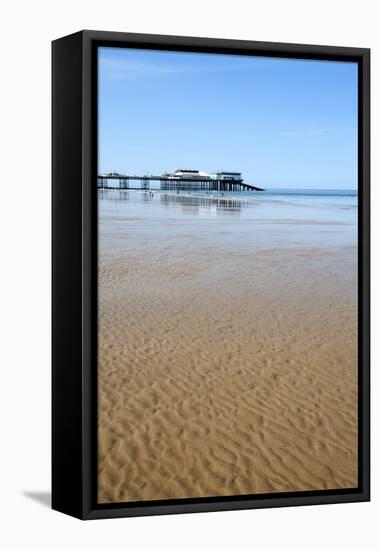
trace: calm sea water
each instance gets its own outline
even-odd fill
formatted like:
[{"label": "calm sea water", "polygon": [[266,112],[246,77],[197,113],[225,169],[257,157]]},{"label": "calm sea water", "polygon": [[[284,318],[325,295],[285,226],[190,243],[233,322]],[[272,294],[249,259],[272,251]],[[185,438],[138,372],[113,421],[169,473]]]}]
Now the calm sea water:
[{"label": "calm sea water", "polygon": [[245,242],[248,246],[262,247],[299,246],[328,247],[353,246],[357,244],[357,195],[356,191],[293,189],[273,189],[262,192],[212,192],[164,191],[102,190],[98,191],[99,207],[100,239],[114,237],[118,241],[107,240],[106,247],[119,246],[119,241],[124,233],[133,239],[133,231],[137,231],[148,239],[171,238],[173,232],[178,240],[181,235],[191,233],[194,238],[219,239],[221,234],[226,241]]}]

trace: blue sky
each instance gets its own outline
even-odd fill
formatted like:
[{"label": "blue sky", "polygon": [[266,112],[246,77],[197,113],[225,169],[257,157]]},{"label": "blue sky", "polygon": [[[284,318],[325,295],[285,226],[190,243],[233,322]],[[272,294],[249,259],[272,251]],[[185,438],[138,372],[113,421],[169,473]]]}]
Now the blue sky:
[{"label": "blue sky", "polygon": [[357,189],[357,65],[353,63],[285,59],[112,48],[99,48],[99,172],[118,171],[128,174],[159,174],[179,168],[201,169],[210,172],[214,170],[241,171],[245,182],[268,188]]}]

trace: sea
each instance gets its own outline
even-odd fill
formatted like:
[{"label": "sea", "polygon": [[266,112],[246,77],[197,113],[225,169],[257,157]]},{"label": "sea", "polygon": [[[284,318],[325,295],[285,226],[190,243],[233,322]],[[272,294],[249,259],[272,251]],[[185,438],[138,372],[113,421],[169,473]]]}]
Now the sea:
[{"label": "sea", "polygon": [[[221,236],[226,240],[235,239],[256,247],[348,247],[357,245],[358,235],[358,195],[354,190],[281,189],[277,188],[264,191],[216,192],[141,190],[98,190],[99,236],[111,238],[114,234],[119,247],[119,240],[125,231],[131,240],[133,231],[137,231],[150,239],[162,239],[175,233],[179,242],[181,234],[192,234],[194,239],[217,239]],[[107,240],[107,246],[112,246],[112,241]]]}]

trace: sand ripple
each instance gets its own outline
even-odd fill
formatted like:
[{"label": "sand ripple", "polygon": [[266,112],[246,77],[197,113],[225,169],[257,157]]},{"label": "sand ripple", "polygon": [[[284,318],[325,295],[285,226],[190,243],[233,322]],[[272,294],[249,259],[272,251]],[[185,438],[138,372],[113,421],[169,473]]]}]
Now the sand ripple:
[{"label": "sand ripple", "polygon": [[100,267],[99,472],[99,502],[113,502],[355,487],[357,482],[357,446],[356,303],[350,298],[355,295],[354,251],[288,250],[249,252],[243,249],[223,252],[209,244],[206,253],[179,257],[159,249],[161,254],[119,258],[102,256]]}]

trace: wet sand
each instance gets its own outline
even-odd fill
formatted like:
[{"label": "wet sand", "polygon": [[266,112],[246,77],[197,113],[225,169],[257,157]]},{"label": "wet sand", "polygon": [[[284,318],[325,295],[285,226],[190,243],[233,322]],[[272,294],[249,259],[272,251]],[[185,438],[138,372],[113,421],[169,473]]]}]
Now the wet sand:
[{"label": "wet sand", "polygon": [[[357,486],[357,353],[356,246],[338,236],[345,226],[318,220],[300,224],[298,219],[259,221],[259,217],[239,219],[232,215],[211,216],[211,212],[187,216],[177,212],[161,217],[154,214],[156,206],[152,200],[149,218],[144,211],[101,210],[99,273],[99,429],[98,502],[114,502],[344,488]],[[330,246],[312,236],[326,231]]]}]

